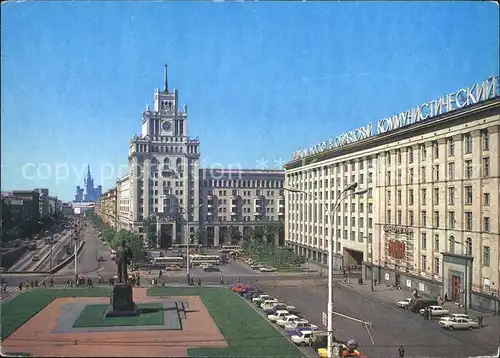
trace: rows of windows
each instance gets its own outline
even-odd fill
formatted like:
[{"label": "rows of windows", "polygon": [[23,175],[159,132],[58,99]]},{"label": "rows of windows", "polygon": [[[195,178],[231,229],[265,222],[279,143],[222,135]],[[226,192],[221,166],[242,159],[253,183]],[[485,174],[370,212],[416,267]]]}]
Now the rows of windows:
[{"label": "rows of windows", "polygon": [[[254,180],[232,179],[211,179],[209,180],[203,180],[203,187],[220,188],[283,188],[284,184],[284,180]],[[235,176],[239,176],[236,173]]]}]

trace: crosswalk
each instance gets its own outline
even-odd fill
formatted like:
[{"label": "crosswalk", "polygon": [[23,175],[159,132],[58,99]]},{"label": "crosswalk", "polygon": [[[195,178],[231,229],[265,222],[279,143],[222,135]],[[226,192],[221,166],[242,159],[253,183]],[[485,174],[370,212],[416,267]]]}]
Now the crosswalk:
[{"label": "crosswalk", "polygon": [[17,293],[20,292],[19,288],[17,287],[9,286],[5,288],[5,291],[2,287],[2,289],[0,289],[0,296],[2,299],[8,297]]}]

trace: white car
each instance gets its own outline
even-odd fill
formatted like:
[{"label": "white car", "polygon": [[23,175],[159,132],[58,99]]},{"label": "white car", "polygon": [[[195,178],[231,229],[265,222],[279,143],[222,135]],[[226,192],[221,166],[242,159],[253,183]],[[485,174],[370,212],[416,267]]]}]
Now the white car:
[{"label": "white car", "polygon": [[275,272],[277,269],[273,267],[261,267],[260,270],[260,272]]},{"label": "white car", "polygon": [[471,320],[469,320],[462,318],[450,318],[452,319],[444,320],[440,320],[439,323],[440,326],[451,331],[457,329],[469,329],[471,330],[479,327],[478,323],[475,322]]},{"label": "white car", "polygon": [[294,331],[298,328],[307,327],[311,327],[314,325],[309,324],[308,320],[304,319],[300,319],[300,320],[289,323],[284,326],[285,330],[291,332],[289,331]]},{"label": "white car", "polygon": [[471,317],[470,316],[466,314],[459,313],[457,314],[452,314],[448,316],[443,317],[442,316],[441,321],[451,320],[449,319],[455,318],[459,318],[471,321],[473,321]]},{"label": "white car", "polygon": [[281,319],[279,319],[275,322],[280,326],[283,327],[286,325],[296,321],[299,321],[300,319],[298,316],[294,315],[289,315]]},{"label": "white car", "polygon": [[408,308],[410,303],[411,303],[412,299],[413,298],[404,298],[406,299],[397,302],[397,306],[401,308]]},{"label": "white car", "polygon": [[[449,311],[444,309],[440,306],[429,306],[428,309],[430,311],[430,315],[433,316],[442,316],[450,313],[449,312]],[[420,314],[424,315],[425,313],[425,309],[420,309]]]},{"label": "white car", "polygon": [[301,346],[304,347],[311,344],[313,332],[311,331],[299,331],[296,335],[292,335],[290,338],[293,343]]},{"label": "white car", "polygon": [[262,294],[264,295],[260,295],[256,297],[252,298],[252,302],[256,303],[260,303],[265,300],[267,299],[271,299],[273,298],[269,295]]},{"label": "white car", "polygon": [[275,322],[281,319],[285,319],[286,317],[290,315],[290,314],[288,311],[284,310],[279,310],[274,313],[276,314],[268,315],[268,319],[273,322]]},{"label": "white car", "polygon": [[262,302],[261,301],[260,307],[262,308],[273,305],[280,302],[278,301],[280,300],[273,298],[272,299],[266,300]]}]

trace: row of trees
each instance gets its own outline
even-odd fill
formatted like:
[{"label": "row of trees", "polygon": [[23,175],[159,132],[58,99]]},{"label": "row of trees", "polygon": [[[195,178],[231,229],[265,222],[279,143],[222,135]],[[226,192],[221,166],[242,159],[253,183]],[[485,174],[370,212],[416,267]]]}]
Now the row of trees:
[{"label": "row of trees", "polygon": [[[256,242],[274,244],[275,235],[282,237],[284,232],[284,227],[282,222],[266,222],[261,225],[255,226],[243,233],[239,230],[238,226],[228,226],[224,234],[225,242],[232,245],[236,245],[241,243]],[[202,245],[206,231],[204,228],[200,228],[194,235],[194,241]]]},{"label": "row of trees", "polygon": [[104,223],[100,217],[92,213],[93,214],[88,215],[89,219],[100,233],[100,237],[102,241],[108,244],[112,249],[116,249],[125,241],[132,251],[134,255],[134,260],[136,261],[143,257],[143,242],[141,237],[137,233],[121,229],[122,230],[117,230]]}]

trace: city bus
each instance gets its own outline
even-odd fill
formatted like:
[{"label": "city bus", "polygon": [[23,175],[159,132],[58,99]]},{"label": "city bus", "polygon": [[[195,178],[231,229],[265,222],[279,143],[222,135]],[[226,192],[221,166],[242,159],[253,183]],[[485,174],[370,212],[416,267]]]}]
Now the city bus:
[{"label": "city bus", "polygon": [[193,266],[198,266],[205,263],[206,264],[219,265],[220,263],[220,256],[218,255],[190,255],[190,264]]},{"label": "city bus", "polygon": [[223,245],[217,252],[224,253],[240,252],[242,251],[242,247],[238,245]]},{"label": "city bus", "polygon": [[163,257],[156,257],[151,260],[151,264],[154,266],[159,266],[163,268],[165,268],[169,266],[184,266],[184,259],[183,257],[165,256]]}]

